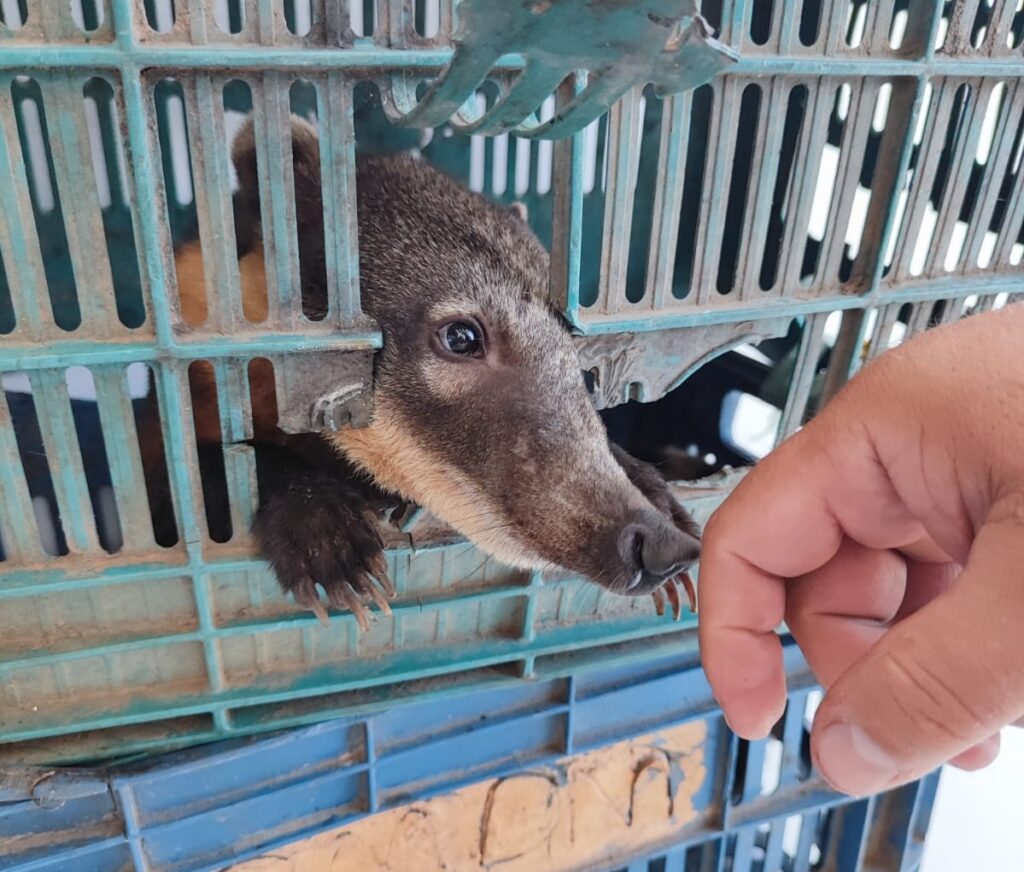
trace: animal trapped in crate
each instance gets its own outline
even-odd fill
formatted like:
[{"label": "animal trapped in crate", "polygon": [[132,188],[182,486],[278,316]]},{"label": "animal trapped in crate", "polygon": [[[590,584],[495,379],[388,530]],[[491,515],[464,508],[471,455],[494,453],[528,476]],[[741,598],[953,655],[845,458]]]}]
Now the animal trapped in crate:
[{"label": "animal trapped in crate", "polygon": [[[700,532],[656,470],[611,443],[588,394],[567,323],[547,301],[548,255],[518,209],[496,206],[411,155],[358,157],[357,182],[360,279],[363,310],[380,324],[384,342],[375,362],[373,415],[370,425],[322,434],[286,435],[277,428],[272,375],[252,378],[254,444],[260,499],[253,530],[282,587],[325,621],[318,584],[333,607],[350,610],[365,629],[372,601],[385,613],[395,590],[387,574],[378,522],[383,512],[404,502],[422,505],[497,560],[525,568],[559,568],[577,573],[620,595],[652,595],[660,615],[668,599],[678,618],[683,590],[695,610],[695,593],[687,571],[699,555]],[[319,150],[315,129],[297,117],[292,127],[298,241],[303,303],[306,313],[326,312],[327,288]],[[235,138],[232,154],[239,182],[234,207],[243,294],[266,300],[255,143],[251,119]],[[193,372],[192,387],[200,464],[214,470],[221,457],[219,418],[211,370]],[[175,251],[181,310],[206,306],[200,243],[188,242]],[[174,539],[174,520],[159,450],[151,450],[146,465],[158,507],[158,537]],[[228,517],[225,492],[203,486],[211,526]],[[145,420],[159,428],[155,395]],[[143,444],[160,445],[155,432]]]}]

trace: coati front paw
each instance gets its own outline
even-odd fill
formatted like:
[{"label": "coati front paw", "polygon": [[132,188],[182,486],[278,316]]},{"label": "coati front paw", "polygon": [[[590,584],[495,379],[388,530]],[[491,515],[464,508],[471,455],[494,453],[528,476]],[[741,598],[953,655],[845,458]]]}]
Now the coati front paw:
[{"label": "coati front paw", "polygon": [[[657,509],[670,518],[680,530],[699,541],[701,537],[701,530],[675,497],[668,483],[653,466],[633,457],[614,443],[610,443],[612,453],[631,481]],[[664,615],[666,600],[671,605],[674,620],[680,620],[682,612],[681,588],[686,597],[690,612],[697,614],[697,598],[695,586],[689,572],[683,572],[665,582],[663,586],[652,593],[657,615]]]},{"label": "coati front paw", "polygon": [[[264,494],[254,520],[254,531],[263,555],[271,564],[283,589],[293,594],[297,603],[313,612],[326,625],[329,619],[317,589],[318,585],[323,589],[330,604],[336,608],[349,610],[363,630],[369,629],[371,615],[366,603],[371,600],[387,615],[392,614],[386,599],[395,597],[395,590],[388,575],[383,543],[378,530],[375,512],[358,486],[339,478],[328,470],[292,465],[280,488]],[[275,463],[275,473],[284,472]]]}]

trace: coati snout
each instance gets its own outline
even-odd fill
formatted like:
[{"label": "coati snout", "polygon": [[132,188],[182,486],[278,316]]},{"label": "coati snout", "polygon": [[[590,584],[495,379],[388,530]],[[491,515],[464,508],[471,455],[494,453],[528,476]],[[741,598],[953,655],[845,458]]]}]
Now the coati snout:
[{"label": "coati snout", "polygon": [[[619,594],[650,594],[685,571],[699,556],[699,532],[656,471],[611,444],[588,395],[568,328],[546,299],[549,256],[517,210],[497,207],[411,155],[358,158],[357,181],[360,281],[363,309],[379,323],[384,341],[375,363],[374,408],[371,425],[321,436],[286,437],[254,409],[260,503],[254,532],[283,587],[321,615],[318,584],[333,605],[351,609],[363,625],[366,596],[388,608],[372,578],[390,595],[374,514],[398,498],[423,505],[488,553],[509,564],[531,568],[560,568],[580,574]],[[292,136],[302,292],[305,311],[325,311],[327,298],[319,147],[314,129],[294,118]],[[242,129],[232,149],[240,187],[235,197],[235,216],[245,293],[262,294],[262,243],[254,138],[251,122]],[[185,246],[175,255],[195,272],[195,252]],[[179,289],[185,309],[190,291],[179,267]],[[204,412],[195,409],[200,431]]]}]

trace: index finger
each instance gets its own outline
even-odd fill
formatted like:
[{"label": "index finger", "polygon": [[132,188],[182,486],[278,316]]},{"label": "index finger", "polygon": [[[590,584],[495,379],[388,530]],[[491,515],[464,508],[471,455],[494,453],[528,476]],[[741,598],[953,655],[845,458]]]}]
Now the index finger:
[{"label": "index finger", "polygon": [[836,554],[845,535],[870,548],[890,548],[919,540],[923,532],[896,494],[865,430],[836,425],[834,410],[829,409],[777,449],[751,471],[709,521],[704,534],[700,572],[701,619],[699,629],[702,662],[713,691],[732,729],[745,738],[765,737],[782,713],[786,699],[781,647],[776,632],[785,615],[786,580],[804,575],[824,566]]}]

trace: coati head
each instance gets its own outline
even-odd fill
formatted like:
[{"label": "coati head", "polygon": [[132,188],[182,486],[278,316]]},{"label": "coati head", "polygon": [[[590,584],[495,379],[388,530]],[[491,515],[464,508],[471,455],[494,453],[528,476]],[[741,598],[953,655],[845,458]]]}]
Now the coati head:
[{"label": "coati head", "polygon": [[[567,324],[547,302],[548,255],[517,210],[495,206],[411,155],[358,157],[357,184],[361,299],[364,311],[379,323],[384,341],[375,364],[374,411],[370,426],[345,429],[327,438],[385,488],[428,508],[483,550],[508,564],[529,568],[563,568],[583,575],[617,593],[647,594],[694,562],[700,550],[697,539],[681,530],[636,488],[612,453],[604,427],[589,398]],[[308,312],[326,306],[324,241],[318,140],[312,126],[294,118],[292,132],[304,304]],[[242,129],[232,150],[240,185],[235,207],[251,229],[239,235],[241,247],[259,244],[259,202],[252,123]]]}]

